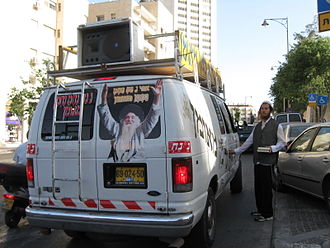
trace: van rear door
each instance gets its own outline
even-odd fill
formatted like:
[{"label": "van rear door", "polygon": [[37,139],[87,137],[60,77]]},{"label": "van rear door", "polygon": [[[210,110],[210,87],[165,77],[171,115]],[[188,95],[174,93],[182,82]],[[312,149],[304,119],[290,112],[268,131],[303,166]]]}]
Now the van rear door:
[{"label": "van rear door", "polygon": [[[95,139],[94,126],[95,106],[97,94],[96,89],[87,88],[82,95],[83,86],[79,86],[68,89],[59,88],[56,90],[50,90],[48,101],[44,108],[41,130],[37,145],[38,151],[36,157],[37,179],[37,187],[39,187],[39,202],[44,207],[86,209],[90,209],[94,210],[98,209],[96,180],[95,153]],[[79,117],[82,112],[81,124],[79,129]],[[53,115],[53,109],[56,109],[56,116]],[[54,105],[55,96],[56,100]]]},{"label": "van rear door", "polygon": [[[97,108],[96,125],[98,129],[96,153],[97,157],[97,179],[98,197],[100,204],[100,210],[105,211],[161,213],[167,213],[167,184],[168,178],[165,159],[165,142],[162,80],[150,80],[123,82],[119,84],[106,82],[98,87],[100,97]],[[107,99],[102,99],[103,95]]]}]

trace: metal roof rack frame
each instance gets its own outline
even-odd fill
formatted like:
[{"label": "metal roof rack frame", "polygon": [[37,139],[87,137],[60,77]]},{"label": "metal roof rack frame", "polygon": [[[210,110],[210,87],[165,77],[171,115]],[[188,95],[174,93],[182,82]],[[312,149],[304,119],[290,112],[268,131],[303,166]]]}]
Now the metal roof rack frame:
[{"label": "metal roof rack frame", "polygon": [[[144,39],[152,39],[169,36],[174,36],[174,53],[173,58],[160,59],[156,60],[121,63],[107,63],[84,66],[72,69],[48,70],[48,76],[55,78],[62,77],[67,77],[80,80],[85,80],[98,77],[132,75],[163,75],[172,76],[181,80],[185,79],[191,82],[199,84],[214,92],[220,93],[224,93],[220,72],[191,44],[188,41],[182,32],[177,31],[170,33],[147,36]],[[63,61],[59,61],[59,68],[63,68]]]}]

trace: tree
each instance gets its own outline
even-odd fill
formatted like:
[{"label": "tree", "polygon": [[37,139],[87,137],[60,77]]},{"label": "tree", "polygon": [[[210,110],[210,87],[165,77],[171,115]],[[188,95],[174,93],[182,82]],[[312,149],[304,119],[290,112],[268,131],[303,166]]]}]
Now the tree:
[{"label": "tree", "polygon": [[11,91],[9,95],[10,105],[10,113],[15,115],[22,121],[27,119],[29,124],[32,120],[32,116],[37,105],[39,99],[45,87],[54,84],[53,79],[47,77],[47,65],[50,61],[44,60],[42,64],[44,66],[41,68],[37,68],[35,64],[30,63],[31,71],[31,75],[29,80],[21,80],[23,85],[22,89],[17,88],[15,87],[11,88]]},{"label": "tree", "polygon": [[307,97],[309,93],[315,93],[321,95],[329,94],[330,82],[330,37],[321,37],[316,34],[312,24],[306,26],[306,33],[296,34],[295,37],[298,42],[292,48],[287,56],[287,60],[281,64],[270,88],[270,94],[274,99],[274,106],[276,111],[279,112],[283,109],[283,99],[289,102],[293,111],[301,112],[306,109],[307,103]]}]

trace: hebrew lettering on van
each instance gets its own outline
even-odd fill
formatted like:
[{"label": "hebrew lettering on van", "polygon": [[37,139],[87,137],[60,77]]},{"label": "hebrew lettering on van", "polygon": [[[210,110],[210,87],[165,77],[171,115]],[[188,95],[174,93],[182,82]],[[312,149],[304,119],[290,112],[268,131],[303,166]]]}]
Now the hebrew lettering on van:
[{"label": "hebrew lettering on van", "polygon": [[[63,95],[57,96],[57,102],[56,100],[57,106],[57,117],[61,120],[66,120],[69,118],[70,120],[79,119],[80,111],[80,94],[72,94],[68,95]],[[94,92],[84,93],[84,105],[93,104],[94,100]]]},{"label": "hebrew lettering on van", "polygon": [[203,118],[197,111],[191,103],[190,102],[190,107],[193,113],[194,127],[195,132],[195,136],[196,138],[198,134],[206,143],[208,147],[209,146],[212,151],[214,151],[215,156],[217,156],[217,151],[216,149],[217,145],[217,141],[215,136],[211,129],[209,128],[207,124],[204,120]]},{"label": "hebrew lettering on van", "polygon": [[102,102],[98,107],[98,111],[100,118],[100,135],[101,139],[111,139],[111,145],[108,158],[112,158],[116,162],[127,162],[134,158],[144,158],[144,139],[150,137],[155,138],[160,135],[160,126],[159,122],[160,110],[160,103],[163,81],[158,79],[155,85],[143,85],[119,87],[109,87],[105,83],[102,92]]}]

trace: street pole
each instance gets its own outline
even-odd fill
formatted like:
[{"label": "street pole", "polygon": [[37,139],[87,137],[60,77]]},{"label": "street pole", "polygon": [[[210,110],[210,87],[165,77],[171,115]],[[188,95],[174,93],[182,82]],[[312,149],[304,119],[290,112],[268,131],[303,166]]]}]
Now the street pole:
[{"label": "street pole", "polygon": [[[273,21],[278,23],[282,25],[286,30],[286,37],[287,53],[287,57],[288,59],[289,49],[289,39],[288,22],[288,17],[284,18],[272,18],[264,19],[264,21],[261,25],[265,27],[269,25],[270,24],[266,21]],[[283,110],[285,113],[286,109],[285,98],[283,98]]]}]

